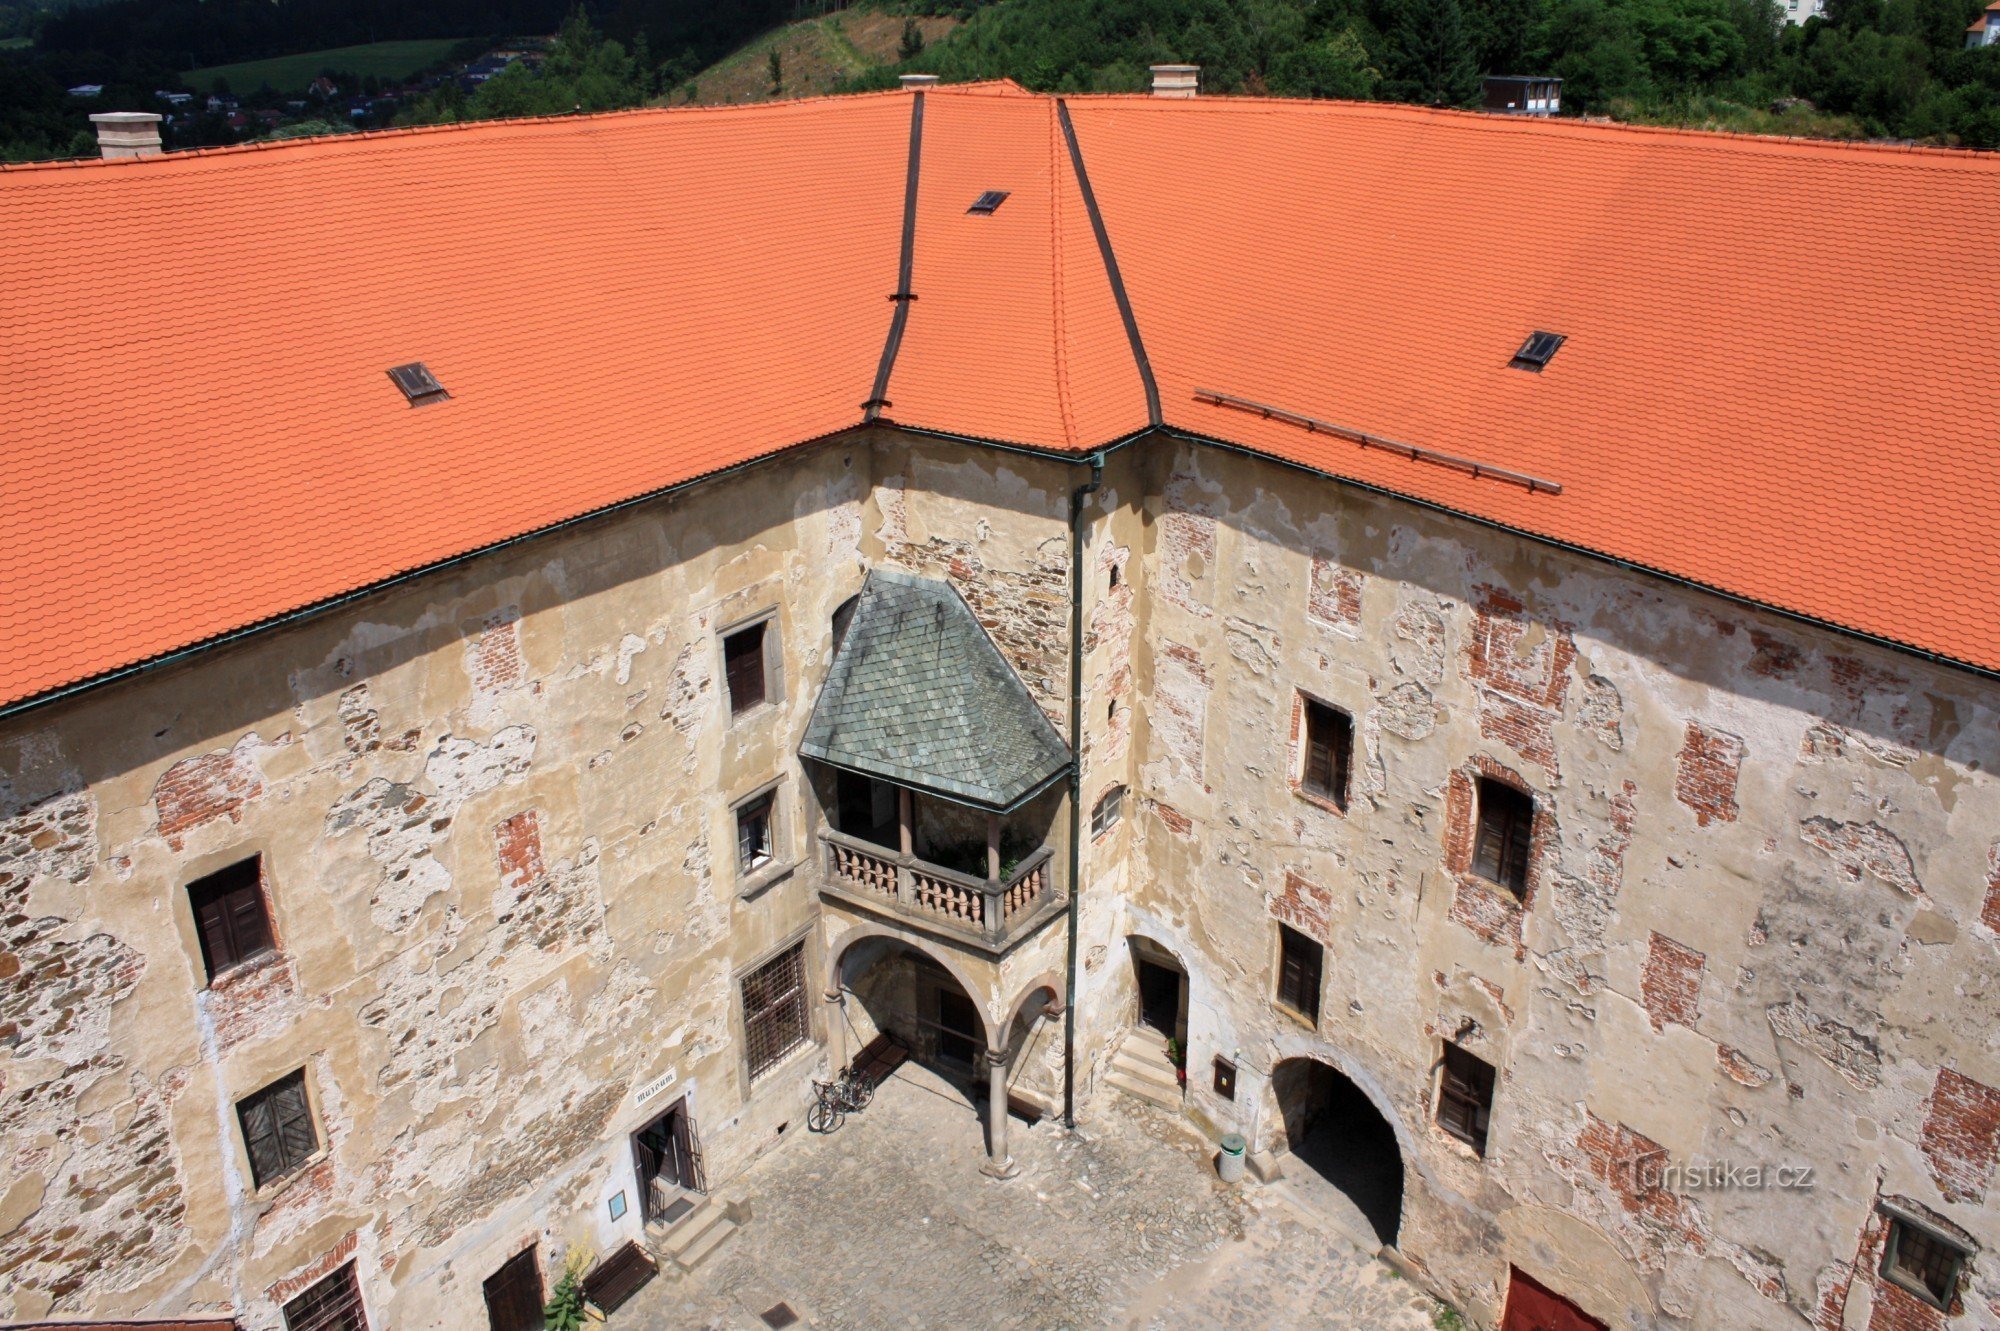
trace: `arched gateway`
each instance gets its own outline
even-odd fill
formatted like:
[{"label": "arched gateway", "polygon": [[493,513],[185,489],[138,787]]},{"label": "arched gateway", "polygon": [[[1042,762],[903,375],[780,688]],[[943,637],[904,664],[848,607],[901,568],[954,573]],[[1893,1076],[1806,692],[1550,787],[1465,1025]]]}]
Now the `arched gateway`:
[{"label": "arched gateway", "polygon": [[1281,1060],[1273,1069],[1269,1085],[1281,1121],[1282,1143],[1273,1142],[1274,1149],[1289,1150],[1285,1173],[1337,1220],[1345,1220],[1350,1228],[1366,1227],[1382,1246],[1395,1246],[1399,1235],[1405,1172],[1395,1129],[1360,1086],[1331,1064],[1300,1056]]}]

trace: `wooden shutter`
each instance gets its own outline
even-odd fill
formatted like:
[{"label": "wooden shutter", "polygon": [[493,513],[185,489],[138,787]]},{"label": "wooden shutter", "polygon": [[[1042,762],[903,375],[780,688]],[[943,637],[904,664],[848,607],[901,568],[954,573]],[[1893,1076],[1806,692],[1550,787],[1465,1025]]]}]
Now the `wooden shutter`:
[{"label": "wooden shutter", "polygon": [[766,624],[757,624],[729,636],[724,640],[725,670],[732,714],[739,714],[762,703],[766,696],[764,649]]},{"label": "wooden shutter", "polygon": [[319,1146],[304,1083],[304,1073],[301,1069],[239,1102],[239,1118],[252,1168],[253,1185],[258,1187],[289,1174],[310,1158]]},{"label": "wooden shutter", "polygon": [[235,965],[270,950],[274,942],[262,886],[260,858],[252,857],[190,883],[188,889],[198,928],[205,966],[211,980]]},{"label": "wooden shutter", "polygon": [[1304,714],[1306,757],[1302,783],[1306,790],[1345,808],[1351,767],[1352,734],[1351,721],[1343,714],[1318,702],[1306,701]]},{"label": "wooden shutter", "polygon": [[274,1088],[272,1108],[278,1140],[285,1157],[287,1170],[296,1168],[313,1155],[318,1144],[302,1074],[295,1074]]},{"label": "wooden shutter", "polygon": [[285,1158],[277,1130],[273,1106],[267,1094],[260,1093],[248,1098],[239,1105],[239,1116],[252,1170],[253,1186],[260,1187],[285,1173]]},{"label": "wooden shutter", "polygon": [[1472,1145],[1482,1156],[1485,1150],[1495,1074],[1492,1066],[1454,1045],[1447,1044],[1444,1050],[1443,1067],[1439,1090],[1438,1122],[1447,1131]]},{"label": "wooden shutter", "polygon": [[1279,1000],[1316,1023],[1318,1018],[1321,974],[1321,960],[1318,945],[1289,929],[1281,928],[1281,946]]},{"label": "wooden shutter", "polygon": [[1478,784],[1477,830],[1471,871],[1508,889],[1518,896],[1525,893],[1532,834],[1533,806],[1530,796],[1498,782],[1482,778]]}]

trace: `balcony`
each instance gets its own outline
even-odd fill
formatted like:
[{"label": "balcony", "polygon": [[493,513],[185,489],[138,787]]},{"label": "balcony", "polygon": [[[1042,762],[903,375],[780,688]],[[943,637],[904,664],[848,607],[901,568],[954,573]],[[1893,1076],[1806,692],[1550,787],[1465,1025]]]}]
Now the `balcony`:
[{"label": "balcony", "polygon": [[866,909],[890,913],[988,952],[1001,953],[1060,912],[1066,901],[1052,868],[1053,848],[1043,844],[1003,877],[979,878],[827,827],[819,833],[824,852],[821,891]]}]

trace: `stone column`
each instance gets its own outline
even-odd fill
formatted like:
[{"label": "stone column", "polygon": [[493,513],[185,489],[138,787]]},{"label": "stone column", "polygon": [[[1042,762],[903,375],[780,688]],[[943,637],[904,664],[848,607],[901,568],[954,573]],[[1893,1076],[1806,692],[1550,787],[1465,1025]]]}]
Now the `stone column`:
[{"label": "stone column", "polygon": [[826,1021],[826,1050],[830,1063],[830,1074],[837,1077],[840,1071],[846,1064],[846,1024],[844,1016],[844,996],[837,979],[823,993]]},{"label": "stone column", "polygon": [[987,1049],[984,1055],[988,1076],[989,1101],[988,1112],[988,1159],[980,1171],[996,1179],[1011,1179],[1019,1173],[1019,1168],[1012,1159],[1008,1146],[1007,1057],[1006,1052]]}]

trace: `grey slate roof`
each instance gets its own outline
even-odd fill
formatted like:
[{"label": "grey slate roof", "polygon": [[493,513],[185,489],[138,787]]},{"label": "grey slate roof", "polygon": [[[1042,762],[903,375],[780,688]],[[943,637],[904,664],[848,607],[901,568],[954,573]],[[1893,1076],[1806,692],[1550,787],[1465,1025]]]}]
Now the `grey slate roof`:
[{"label": "grey slate roof", "polygon": [[869,573],[843,642],[834,659],[800,747],[801,755],[903,785],[926,789],[962,803],[1004,812],[1038,791],[1068,768],[1070,751],[959,594],[950,585],[879,567]]}]

